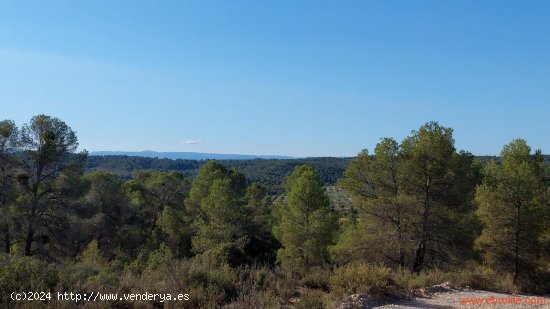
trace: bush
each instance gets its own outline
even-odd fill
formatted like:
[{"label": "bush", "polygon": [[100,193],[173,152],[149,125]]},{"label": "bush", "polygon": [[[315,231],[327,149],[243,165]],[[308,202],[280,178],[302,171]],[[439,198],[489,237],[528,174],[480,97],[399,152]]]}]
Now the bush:
[{"label": "bush", "polygon": [[81,254],[77,258],[77,262],[73,264],[68,264],[60,274],[60,283],[58,289],[62,291],[87,292],[98,292],[107,291],[112,292],[118,285],[118,278],[117,274],[113,273],[106,259],[101,254],[96,241],[92,241]]},{"label": "bush", "polygon": [[516,293],[519,291],[518,287],[514,284],[512,276],[508,274],[498,274],[491,269],[480,265],[474,265],[472,270],[464,270],[457,272],[444,272],[438,269],[429,270],[417,275],[409,271],[399,271],[394,274],[395,280],[402,286],[409,290],[413,290],[440,284],[445,282],[449,282],[451,286],[457,288],[468,287],[474,289],[494,291],[509,293]]},{"label": "bush", "polygon": [[272,269],[266,266],[244,266],[237,269],[238,279],[236,287],[238,296],[229,304],[225,308],[280,308],[284,306],[293,295],[294,297],[296,282],[292,278],[281,272],[277,269]]},{"label": "bush", "polygon": [[[207,255],[199,255],[191,259],[178,260],[174,259],[169,249],[161,244],[160,248],[148,254],[144,253],[125,270],[121,282],[122,289],[129,293],[142,293],[146,291],[152,293],[188,293],[191,299],[177,304],[183,308],[218,308],[232,300],[236,295],[236,286],[237,276],[235,271],[227,263],[221,262],[217,259],[212,259]],[[133,306],[139,305],[147,308],[152,305],[149,301],[129,304]],[[152,306],[158,306],[163,305],[159,303]],[[139,269],[145,269],[141,273]]]},{"label": "bush", "polygon": [[419,273],[418,275],[408,270],[400,270],[394,272],[393,277],[400,286],[402,286],[408,290],[412,290],[420,288],[427,287],[443,283],[449,281],[449,276],[445,273],[438,269],[434,269]]},{"label": "bush", "polygon": [[168,267],[172,267],[174,260],[173,255],[170,249],[163,243],[162,243],[158,249],[150,253],[145,266],[145,272],[153,272],[160,269]]},{"label": "bush", "polygon": [[469,287],[474,289],[489,290],[495,290],[497,278],[497,274],[490,268],[477,265],[471,270],[465,270],[457,272],[452,272],[448,274],[453,285],[459,287]]},{"label": "bush", "polygon": [[185,302],[185,306],[191,308],[201,308],[222,305],[228,302],[236,296],[236,288],[235,284],[237,277],[235,270],[230,267],[227,263],[219,263],[203,257],[199,256],[192,259],[182,261],[178,263],[174,271],[174,275],[176,278],[176,288],[180,291],[184,291],[190,295],[190,300]]},{"label": "bush", "polygon": [[330,279],[330,289],[333,295],[340,297],[352,294],[363,293],[373,296],[401,296],[405,289],[395,281],[391,269],[387,267],[360,263],[358,264],[351,264],[335,269],[333,274]]},{"label": "bush", "polygon": [[58,271],[55,267],[33,257],[27,257],[2,254],[0,256],[0,304],[7,304],[10,298],[11,292],[48,291],[52,291],[59,281]]},{"label": "bush", "polygon": [[317,292],[310,292],[302,297],[296,304],[295,307],[297,309],[322,309],[326,308],[326,307],[323,301],[323,297],[322,293]]},{"label": "bush", "polygon": [[300,281],[300,285],[304,286],[308,288],[317,289],[321,289],[325,291],[329,291],[330,272],[322,268],[318,267],[312,269],[306,274],[303,277]]},{"label": "bush", "polygon": [[513,277],[509,274],[499,274],[487,267],[481,265],[477,265],[471,270],[465,270],[458,272],[453,272],[447,273],[447,281],[450,281],[453,286],[458,287],[467,287],[475,289],[494,291],[509,293],[515,293],[519,292],[519,288],[513,281]]},{"label": "bush", "polygon": [[[60,271],[59,279],[59,283],[55,290],[61,292],[68,291],[78,293],[115,293],[119,292],[119,274],[113,271],[106,259],[102,256],[96,241],[92,241],[78,257],[76,262],[71,264],[66,264],[64,268]],[[49,304],[56,308],[61,307],[68,308],[72,306],[64,301],[59,301],[53,300]],[[114,306],[117,301],[101,303],[99,307],[107,308]]]}]

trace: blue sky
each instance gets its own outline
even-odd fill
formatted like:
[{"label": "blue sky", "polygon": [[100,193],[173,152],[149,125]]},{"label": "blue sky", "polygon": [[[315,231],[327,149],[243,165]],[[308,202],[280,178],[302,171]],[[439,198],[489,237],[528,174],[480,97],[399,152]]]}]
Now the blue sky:
[{"label": "blue sky", "polygon": [[294,155],[299,156],[350,156],[365,148],[372,149],[380,137],[390,136],[400,140],[426,121],[435,120],[455,130],[456,146],[476,154],[498,154],[504,144],[517,137],[525,138],[532,147],[550,154],[550,1],[183,1],[0,1],[0,118],[13,119],[20,125],[29,121],[33,115],[43,113],[61,118],[77,132],[82,150],[142,150]]}]

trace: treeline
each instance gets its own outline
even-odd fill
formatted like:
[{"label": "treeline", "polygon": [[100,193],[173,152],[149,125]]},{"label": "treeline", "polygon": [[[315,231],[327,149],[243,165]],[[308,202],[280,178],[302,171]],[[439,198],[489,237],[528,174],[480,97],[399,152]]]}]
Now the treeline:
[{"label": "treeline", "polygon": [[[283,183],[286,177],[290,175],[294,167],[305,164],[310,165],[314,168],[325,185],[334,185],[341,177],[351,158],[315,157],[316,158],[293,159],[265,159],[243,160],[218,160],[219,163],[229,168],[236,168],[245,175],[248,183],[258,182],[267,188],[270,194],[279,194],[283,192]],[[134,171],[140,169],[148,169],[160,171],[177,171],[186,177],[192,177],[196,175],[201,167],[206,164],[207,160],[190,160],[176,159],[178,160],[153,158],[122,156],[89,156],[86,167],[87,171],[100,170],[117,174],[121,177],[127,179],[131,178]]]},{"label": "treeline", "polygon": [[[285,178],[289,176],[295,167],[301,165],[311,165],[318,174],[322,182],[327,186],[333,186],[342,177],[352,158],[342,157],[314,157],[299,159],[265,159],[243,160],[218,160],[219,163],[229,168],[234,167],[246,175],[247,183],[257,182],[265,186],[271,195],[276,195],[284,192],[283,185]],[[207,161],[203,160],[164,159],[130,156],[89,156],[86,165],[86,172],[100,170],[115,174],[124,179],[130,179],[135,170],[146,169],[161,171],[176,171],[187,177],[194,177]],[[483,166],[493,160],[499,162],[500,156],[475,156],[476,160],[480,161]],[[543,155],[544,161],[550,164],[550,155]]]},{"label": "treeline", "polygon": [[[240,169],[213,161],[172,161],[165,163],[201,167],[192,179],[176,171],[134,170],[130,179],[100,169],[86,173],[86,161],[94,167],[85,153],[77,153],[77,136],[62,120],[40,114],[19,128],[10,120],[0,121],[0,225],[3,252],[0,256],[0,302],[10,307],[74,307],[74,303],[56,301],[25,303],[10,301],[9,294],[15,291],[53,291],[83,293],[189,293],[190,300],[167,305],[186,308],[279,308],[285,306],[304,308],[322,308],[334,305],[352,292],[405,297],[411,289],[448,280],[453,284],[512,292],[522,290],[534,293],[548,293],[550,289],[550,175],[540,151],[532,151],[524,140],[517,139],[504,146],[500,158],[483,165],[472,154],[454,149],[453,130],[430,121],[399,143],[391,138],[382,138],[372,153],[365,150],[350,161],[341,178],[334,183],[352,199],[352,208],[344,212],[334,210],[317,168],[307,165],[290,166],[280,160],[236,161],[242,170],[265,163],[266,170],[293,169],[280,185],[284,193],[274,201],[264,185],[251,181]],[[94,305],[101,307],[130,307],[138,304],[115,300]],[[133,162],[130,158],[109,157],[102,160]],[[155,307],[163,304],[143,301],[142,307]],[[323,165],[332,159],[320,159]],[[329,174],[336,169],[327,167]]]}]

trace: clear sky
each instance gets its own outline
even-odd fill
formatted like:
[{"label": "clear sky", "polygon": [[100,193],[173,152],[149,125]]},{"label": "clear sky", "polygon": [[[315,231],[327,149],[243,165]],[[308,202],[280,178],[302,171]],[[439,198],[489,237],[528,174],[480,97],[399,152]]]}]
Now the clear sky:
[{"label": "clear sky", "polygon": [[350,156],[365,148],[372,149],[380,137],[390,136],[400,140],[426,121],[435,120],[454,129],[457,148],[466,149],[475,154],[498,154],[504,144],[517,137],[525,138],[532,147],[550,154],[550,1],[453,1],[237,1],[98,1],[0,1],[0,117],[14,120],[20,125],[29,121],[33,115],[43,113],[61,118],[77,132],[82,150],[127,150],[185,151],[306,156]]}]

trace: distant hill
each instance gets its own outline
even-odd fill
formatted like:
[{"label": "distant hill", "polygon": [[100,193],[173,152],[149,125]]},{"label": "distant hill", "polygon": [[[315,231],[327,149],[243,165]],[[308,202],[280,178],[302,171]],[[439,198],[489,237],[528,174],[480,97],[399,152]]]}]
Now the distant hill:
[{"label": "distant hill", "polygon": [[[283,191],[282,183],[296,165],[309,164],[315,168],[322,182],[328,186],[334,185],[342,176],[351,159],[343,157],[322,157],[285,159],[281,156],[276,155],[277,159],[267,158],[255,158],[255,156],[238,155],[238,159],[216,159],[222,164],[229,168],[234,167],[244,173],[249,182],[257,182],[266,186],[271,193],[275,194]],[[143,169],[149,169],[161,171],[177,171],[188,177],[194,177],[200,168],[206,161],[205,159],[175,159],[163,158],[159,155],[152,157],[143,155],[139,156],[117,155],[105,155],[106,152],[92,152],[88,158],[87,171],[100,170],[114,173],[123,178],[130,178],[134,170]],[[495,156],[479,156],[475,157],[484,164],[493,159],[500,159]],[[545,161],[550,164],[550,155],[545,155]],[[217,156],[233,156],[231,155],[215,155]],[[162,153],[150,152],[157,155]],[[145,155],[148,152],[140,152]]]},{"label": "distant hill", "polygon": [[[266,186],[271,193],[277,193],[282,191],[282,185],[286,176],[289,176],[295,166],[305,164],[309,164],[315,168],[319,175],[321,181],[327,185],[333,185],[342,175],[349,162],[350,158],[336,158],[329,157],[323,158],[281,159],[258,159],[248,160],[244,159],[222,160],[217,160],[222,164],[230,168],[234,167],[244,173],[249,182],[257,182]],[[89,171],[97,170],[101,170],[114,173],[123,178],[130,178],[134,170],[143,169],[149,169],[161,171],[178,171],[187,177],[191,177],[197,174],[201,166],[205,164],[206,160],[201,160],[175,159],[177,160],[132,156],[121,156],[117,155],[99,156],[92,154],[88,157],[86,169]]]},{"label": "distant hill", "polygon": [[[196,152],[159,152],[148,150],[136,152],[122,151],[94,151],[90,152],[89,156],[121,156],[132,157],[155,158],[161,159],[182,160],[244,160],[267,159],[285,160],[286,159],[301,159],[292,156],[272,155],[257,155],[235,154],[202,153]],[[480,162],[485,163],[493,159],[498,160],[499,156],[475,156]],[[550,155],[543,155],[546,162],[550,164]],[[342,157],[341,158],[335,157],[333,158],[337,160],[340,159],[347,162],[350,158]],[[313,158],[304,158],[307,159],[315,159]]]},{"label": "distant hill", "polygon": [[114,151],[95,151],[90,153],[91,156],[129,156],[153,158],[167,159],[202,160],[212,159],[216,160],[241,160],[264,159],[290,159],[294,158],[289,156],[267,155],[255,155],[233,154],[202,153],[196,152],[159,152],[146,150],[144,151],[136,152]]}]

